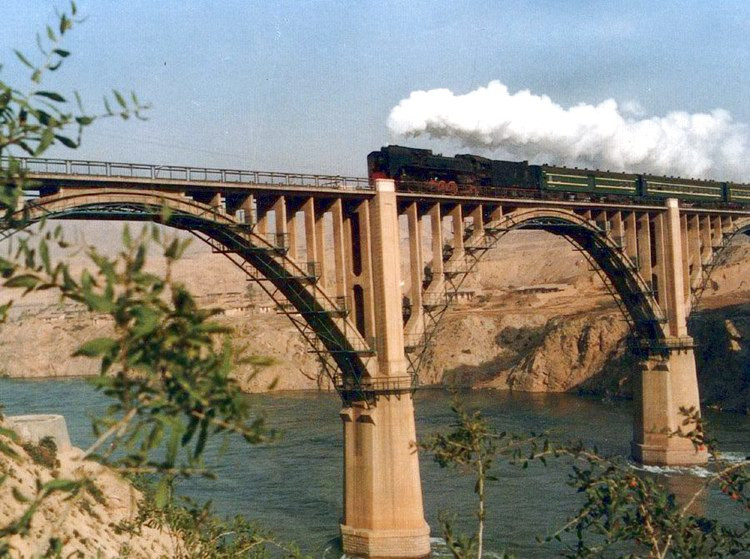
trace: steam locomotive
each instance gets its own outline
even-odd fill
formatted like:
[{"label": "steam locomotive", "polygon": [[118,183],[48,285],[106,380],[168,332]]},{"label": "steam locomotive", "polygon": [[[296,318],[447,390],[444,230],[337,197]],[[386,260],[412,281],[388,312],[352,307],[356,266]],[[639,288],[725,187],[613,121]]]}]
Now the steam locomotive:
[{"label": "steam locomotive", "polygon": [[551,165],[530,165],[528,161],[516,162],[493,160],[476,155],[462,154],[450,158],[434,153],[430,150],[391,145],[368,154],[368,172],[370,179],[387,178],[396,180],[397,189],[402,191],[429,192],[456,195],[545,197],[549,198],[578,197],[596,200],[626,200],[647,203],[656,203],[666,198],[676,198],[690,202],[699,202],[720,205],[750,205],[750,184],[745,184],[705,180],[571,168]]}]

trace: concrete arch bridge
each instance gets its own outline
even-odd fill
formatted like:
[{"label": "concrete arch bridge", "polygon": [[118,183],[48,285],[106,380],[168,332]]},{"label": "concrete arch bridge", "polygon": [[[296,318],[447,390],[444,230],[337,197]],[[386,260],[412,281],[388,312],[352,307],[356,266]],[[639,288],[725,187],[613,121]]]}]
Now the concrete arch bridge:
[{"label": "concrete arch bridge", "polygon": [[[171,208],[170,226],[189,231],[231,260],[251,280],[259,283],[298,328],[336,385],[344,403],[341,414],[344,431],[344,514],[341,529],[345,553],[368,557],[423,557],[429,553],[429,528],[424,519],[417,454],[409,444],[416,439],[412,394],[422,360],[439,321],[480,259],[509,232],[518,229],[541,229],[564,237],[578,247],[597,270],[632,326],[633,346],[642,364],[637,394],[632,451],[634,458],[647,464],[692,464],[706,462],[706,453],[684,438],[667,436],[682,424],[681,407],[700,407],[692,340],[685,322],[732,239],[750,230],[750,211],[693,204],[681,207],[676,198],[645,204],[509,197],[461,196],[396,191],[394,181],[347,177],[27,158],[21,162],[32,182],[21,209],[30,219],[159,220],[164,206]],[[401,230],[408,231],[408,243],[401,242]]]}]

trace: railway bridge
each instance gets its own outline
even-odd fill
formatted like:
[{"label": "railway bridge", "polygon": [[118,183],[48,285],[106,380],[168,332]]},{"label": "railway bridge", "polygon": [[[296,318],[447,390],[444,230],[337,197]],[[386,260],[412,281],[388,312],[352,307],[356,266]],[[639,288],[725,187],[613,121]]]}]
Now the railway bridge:
[{"label": "railway bridge", "polygon": [[[27,158],[21,162],[34,184],[25,197],[25,212],[32,219],[159,220],[164,206],[171,208],[169,225],[192,233],[232,261],[252,281],[257,282],[298,328],[341,394],[344,437],[344,513],[341,530],[345,553],[370,557],[423,557],[429,553],[429,528],[424,519],[418,458],[411,444],[416,439],[412,396],[421,363],[438,323],[479,260],[509,232],[518,229],[541,229],[564,237],[580,249],[605,282],[631,326],[633,349],[640,356],[641,368],[635,408],[632,449],[633,458],[646,464],[692,464],[705,462],[708,455],[685,438],[667,436],[682,424],[681,407],[700,407],[693,346],[686,322],[716,265],[720,263],[733,239],[750,231],[750,210],[682,205],[669,197],[655,204],[601,203],[579,199],[554,200],[530,197],[465,196],[398,191],[392,180],[347,177]],[[401,243],[401,230],[408,231],[408,243]]]}]

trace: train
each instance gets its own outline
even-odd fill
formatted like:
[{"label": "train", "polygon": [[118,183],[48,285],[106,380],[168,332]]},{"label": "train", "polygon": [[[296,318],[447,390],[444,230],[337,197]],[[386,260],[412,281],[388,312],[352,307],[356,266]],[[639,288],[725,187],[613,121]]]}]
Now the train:
[{"label": "train", "polygon": [[641,203],[657,203],[667,198],[677,198],[685,202],[721,206],[750,206],[750,184],[652,175],[584,169],[552,165],[532,165],[527,161],[517,162],[497,160],[470,154],[459,154],[451,158],[434,153],[430,150],[390,145],[367,155],[369,179],[385,178],[394,179],[399,191],[424,192],[451,195],[489,196],[497,197],[516,196],[561,199],[583,199],[595,201],[631,201]]}]

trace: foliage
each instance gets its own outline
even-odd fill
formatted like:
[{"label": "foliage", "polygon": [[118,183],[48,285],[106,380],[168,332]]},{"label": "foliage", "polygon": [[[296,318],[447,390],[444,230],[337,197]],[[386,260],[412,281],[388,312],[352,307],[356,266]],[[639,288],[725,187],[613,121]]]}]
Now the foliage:
[{"label": "foliage", "polygon": [[503,432],[499,433],[484,419],[479,411],[467,412],[456,392],[451,409],[455,416],[451,431],[446,434],[438,433],[426,438],[418,447],[432,454],[435,461],[442,467],[457,468],[474,476],[475,481],[474,492],[477,496],[477,531],[470,536],[454,533],[452,518],[442,514],[440,518],[445,543],[455,559],[479,558],[483,556],[483,535],[486,516],[486,482],[498,480],[491,472],[492,467],[498,456],[528,466],[527,452],[531,452],[532,458],[538,455],[542,461],[549,444],[544,438],[534,434],[524,437]]},{"label": "foliage", "polygon": [[36,464],[52,469],[59,466],[59,462],[57,459],[57,446],[53,438],[49,437],[44,437],[36,444],[29,442],[24,442],[22,446]]},{"label": "foliage", "polygon": [[14,215],[25,186],[29,186],[19,161],[12,156],[21,153],[36,157],[41,156],[52,146],[57,144],[70,148],[77,148],[81,142],[83,130],[99,119],[117,117],[127,120],[132,117],[143,119],[148,105],[141,103],[133,91],[128,100],[121,92],[114,90],[111,96],[103,99],[104,110],[97,114],[86,111],[80,95],[74,91],[75,106],[61,93],[45,89],[43,84],[48,75],[58,71],[71,54],[61,46],[62,39],[80,22],[75,3],[71,2],[69,10],[59,13],[57,23],[53,26],[47,25],[44,35],[38,33],[36,42],[39,53],[35,57],[15,49],[16,58],[30,71],[31,88],[27,90],[21,90],[0,79],[0,156],[8,157],[0,165],[0,176],[3,180],[0,190],[0,206],[3,210],[5,227],[23,226],[22,216]]},{"label": "foliage", "polygon": [[305,557],[296,546],[279,541],[273,535],[256,524],[248,521],[241,515],[225,520],[216,515],[210,502],[199,504],[189,498],[169,499],[165,506],[156,506],[154,486],[142,478],[137,478],[136,483],[144,491],[145,497],[138,516],[132,522],[123,524],[118,528],[132,534],[139,534],[143,525],[164,530],[169,533],[175,547],[177,559],[234,559],[240,557],[247,559],[264,559],[271,557],[282,559],[301,559]]},{"label": "foliage", "polygon": [[578,443],[553,445],[546,437],[533,434],[527,437],[497,433],[478,410],[469,414],[457,400],[452,407],[456,418],[449,433],[434,435],[419,447],[431,453],[440,467],[457,467],[469,472],[476,477],[475,492],[478,496],[477,516],[479,520],[478,532],[472,536],[456,535],[451,522],[442,517],[444,537],[453,556],[458,559],[482,556],[481,524],[486,516],[483,493],[484,482],[494,480],[490,470],[499,457],[525,468],[532,460],[547,464],[547,459],[555,459],[571,466],[569,485],[583,497],[583,503],[567,524],[541,542],[557,541],[566,543],[562,555],[570,558],[635,557],[684,559],[746,556],[750,551],[750,519],[728,526],[692,512],[694,502],[712,487],[718,486],[724,494],[737,503],[738,514],[750,512],[750,461],[744,460],[738,463],[726,463],[707,434],[704,422],[696,410],[684,409],[686,432],[678,431],[671,435],[689,437],[696,447],[708,446],[718,466],[696,494],[682,504],[655,479],[641,475],[622,459],[608,459]]},{"label": "foliage", "polygon": [[[62,94],[44,88],[42,84],[48,74],[59,70],[71,53],[59,45],[64,36],[80,22],[74,2],[67,11],[58,14],[57,24],[37,39],[41,60],[15,50],[17,58],[31,71],[31,90],[24,92],[0,80],[0,183],[0,229],[16,236],[16,248],[0,259],[0,273],[4,288],[17,290],[23,295],[41,290],[57,290],[62,300],[78,303],[90,311],[111,318],[114,334],[85,342],[75,354],[99,360],[101,375],[94,380],[96,387],[113,400],[105,415],[94,421],[97,438],[82,458],[93,458],[126,474],[150,474],[156,481],[152,508],[169,510],[177,532],[197,558],[219,534],[231,527],[215,519],[209,521],[208,507],[176,509],[172,503],[172,482],[177,476],[211,475],[201,461],[210,435],[236,433],[252,444],[268,439],[274,434],[265,427],[264,418],[255,416],[235,382],[228,375],[241,359],[234,355],[226,328],[213,321],[217,311],[201,309],[187,289],[172,278],[172,266],[188,245],[184,240],[163,234],[155,225],[134,236],[125,227],[120,253],[109,258],[92,247],[85,249],[94,271],[84,270],[76,277],[64,259],[56,262],[52,255],[69,247],[60,228],[50,230],[43,222],[38,231],[27,228],[32,224],[23,199],[24,191],[32,188],[17,153],[40,157],[54,144],[77,149],[84,129],[103,117],[142,118],[146,108],[133,92],[128,100],[117,90],[104,99],[104,111],[97,115],[85,111],[80,96],[75,92],[75,109]],[[54,493],[65,492],[72,500],[84,493],[102,493],[89,478],[74,480],[55,479],[46,483],[38,482],[36,496],[13,495],[27,506],[20,516],[0,528],[0,558],[10,553],[7,536],[28,534],[32,519],[42,502]],[[274,542],[266,536],[254,536],[253,527],[239,519],[230,524],[235,536],[214,542],[224,556],[256,541]],[[163,276],[147,271],[146,258],[153,247],[159,248],[168,268]],[[46,463],[56,458],[47,446],[29,447],[35,459]],[[60,557],[63,544],[52,535],[46,554]],[[10,457],[16,452],[0,439],[0,452]],[[11,303],[0,306],[0,319],[5,319]],[[159,221],[169,223],[170,213],[164,209]],[[256,358],[247,361],[256,366],[264,363]],[[12,432],[1,427],[3,435],[13,438]]]}]

